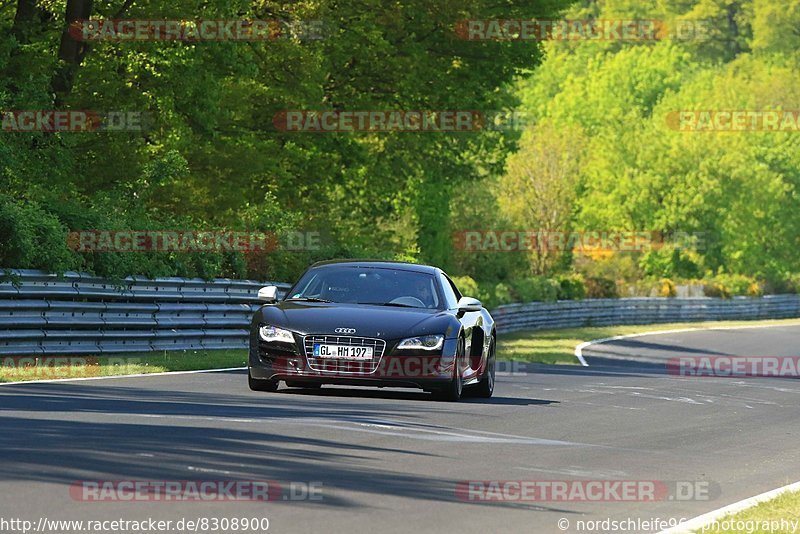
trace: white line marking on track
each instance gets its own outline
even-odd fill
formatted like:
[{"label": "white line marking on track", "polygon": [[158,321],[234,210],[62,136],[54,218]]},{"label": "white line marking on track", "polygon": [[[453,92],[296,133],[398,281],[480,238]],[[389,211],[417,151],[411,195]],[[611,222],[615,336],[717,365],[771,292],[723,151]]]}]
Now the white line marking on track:
[{"label": "white line marking on track", "polygon": [[581,343],[575,347],[574,354],[577,358],[582,366],[587,367],[589,366],[582,353],[585,348],[592,345],[624,339],[653,335],[699,331],[729,330],[765,328],[770,328],[786,326],[800,326],[800,323],[782,323],[773,325],[733,326],[712,327],[702,328],[691,328],[655,331],[609,337],[592,340]]},{"label": "white line marking on track", "polygon": [[431,441],[448,441],[464,443],[497,443],[548,446],[587,447],[610,449],[627,450],[623,448],[569,441],[557,440],[510,434],[473,430],[464,431],[445,427],[428,428],[417,425],[412,425],[401,422],[378,420],[370,422],[355,420],[343,417],[320,418],[316,417],[302,418],[281,418],[275,417],[253,418],[225,417],[140,413],[129,413],[125,414],[105,414],[112,416],[118,422],[125,418],[139,418],[192,421],[224,421],[233,423],[256,424],[263,427],[267,423],[275,425],[288,425],[313,427],[369,433],[381,435]]}]

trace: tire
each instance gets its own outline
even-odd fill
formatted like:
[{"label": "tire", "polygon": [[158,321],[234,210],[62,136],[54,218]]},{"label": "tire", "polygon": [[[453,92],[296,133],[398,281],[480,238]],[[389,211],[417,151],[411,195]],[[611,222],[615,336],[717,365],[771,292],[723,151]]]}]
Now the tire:
[{"label": "tire", "polygon": [[493,394],[495,383],[495,341],[493,337],[490,342],[489,351],[487,358],[486,371],[484,376],[476,387],[475,387],[473,392],[476,397],[483,398],[491,398]]},{"label": "tire", "polygon": [[459,371],[459,363],[463,358],[465,350],[465,343],[462,337],[460,338],[458,343],[456,355],[456,360],[453,379],[442,389],[437,392],[436,396],[439,400],[452,402],[456,402],[460,400],[463,394],[463,383],[461,375]]},{"label": "tire", "polygon": [[317,389],[321,388],[322,384],[318,383],[314,383],[297,381],[286,381],[286,386],[289,387],[296,388]]},{"label": "tire", "polygon": [[259,379],[254,379],[248,369],[248,382],[249,388],[253,391],[269,392],[273,392],[277,391],[279,384],[279,380]]}]

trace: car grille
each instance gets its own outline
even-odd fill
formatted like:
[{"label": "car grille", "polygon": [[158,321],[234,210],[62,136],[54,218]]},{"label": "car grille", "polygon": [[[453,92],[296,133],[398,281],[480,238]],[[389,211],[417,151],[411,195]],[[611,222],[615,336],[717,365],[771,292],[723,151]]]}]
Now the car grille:
[{"label": "car grille", "polygon": [[[348,336],[316,335],[309,335],[304,337],[303,344],[309,367],[313,370],[355,374],[371,373],[376,370],[385,350],[385,341],[380,339]],[[370,360],[358,361],[344,360],[332,358],[318,358],[313,356],[313,347],[315,343],[364,347],[373,347],[373,358]]]}]

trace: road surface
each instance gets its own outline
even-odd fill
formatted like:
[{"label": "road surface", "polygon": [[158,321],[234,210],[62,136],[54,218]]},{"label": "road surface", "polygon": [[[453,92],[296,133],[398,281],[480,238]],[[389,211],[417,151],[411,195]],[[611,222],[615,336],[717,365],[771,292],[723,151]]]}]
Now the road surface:
[{"label": "road surface", "polygon": [[[677,355],[800,355],[798,326],[675,333],[614,341],[584,349],[590,367],[529,365],[500,377],[492,400],[469,399],[459,403],[434,402],[423,391],[326,387],[319,391],[281,389],[277,394],[249,392],[244,371],[1,386],[0,391],[0,495],[0,520],[72,520],[183,521],[200,519],[269,518],[269,532],[393,533],[430,532],[586,532],[592,521],[688,518],[800,479],[800,456],[795,445],[800,439],[800,380],[780,378],[689,378],[667,375],[663,362]],[[270,481],[281,490],[268,501],[91,501],[72,486],[85,481]],[[649,481],[671,490],[653,500],[640,497],[599,502],[571,499],[529,500],[478,500],[500,486],[474,486],[488,491],[469,494],[457,491],[467,481],[577,481]],[[689,497],[677,493],[678,482],[709,494]],[[8,522],[2,531],[15,532]]]}]

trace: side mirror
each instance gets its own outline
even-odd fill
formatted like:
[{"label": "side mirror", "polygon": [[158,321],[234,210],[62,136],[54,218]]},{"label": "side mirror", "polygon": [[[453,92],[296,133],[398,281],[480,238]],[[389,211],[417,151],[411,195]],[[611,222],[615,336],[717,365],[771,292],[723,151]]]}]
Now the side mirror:
[{"label": "side mirror", "polygon": [[277,302],[277,292],[278,288],[275,286],[267,286],[259,289],[258,292],[257,299],[261,301],[269,304]]},{"label": "side mirror", "polygon": [[481,311],[482,307],[482,303],[477,299],[469,297],[462,297],[457,304],[457,308],[460,313],[472,312],[476,312]]}]

